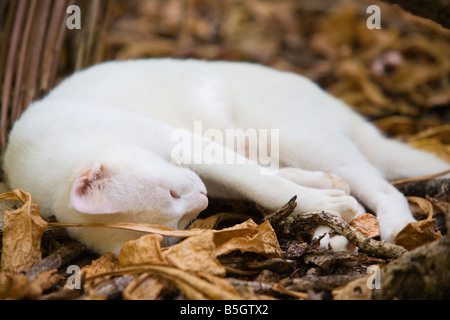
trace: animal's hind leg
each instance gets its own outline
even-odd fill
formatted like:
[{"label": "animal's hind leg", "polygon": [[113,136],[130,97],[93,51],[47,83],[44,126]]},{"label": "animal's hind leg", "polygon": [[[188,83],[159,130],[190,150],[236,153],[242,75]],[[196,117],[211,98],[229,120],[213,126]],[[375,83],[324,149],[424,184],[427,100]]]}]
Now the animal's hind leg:
[{"label": "animal's hind leg", "polygon": [[[440,173],[450,169],[450,164],[430,153],[416,149],[402,142],[384,137],[381,132],[368,122],[362,122],[356,126],[352,138],[362,152],[369,160],[372,164],[382,171],[386,179],[390,181],[405,178],[412,178]],[[450,177],[448,174],[446,178]]]},{"label": "animal's hind leg", "polygon": [[[299,148],[289,150],[289,154],[286,155],[290,162],[285,165],[299,167],[333,173],[342,178],[350,186],[350,194],[356,198],[369,209],[376,213],[380,229],[382,239],[388,241],[393,241],[398,232],[407,224],[414,221],[406,198],[384,178],[383,173],[371,164],[352,141],[343,136],[336,135],[334,141],[323,141],[314,145],[302,145],[302,150],[297,151]],[[314,163],[308,163],[308,159],[315,159]]]}]

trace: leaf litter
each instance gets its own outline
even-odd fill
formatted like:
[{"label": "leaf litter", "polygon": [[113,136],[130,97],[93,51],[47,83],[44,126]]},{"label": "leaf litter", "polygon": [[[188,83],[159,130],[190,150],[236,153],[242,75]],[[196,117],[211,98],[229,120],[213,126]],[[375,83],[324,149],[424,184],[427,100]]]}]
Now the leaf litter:
[{"label": "leaf litter", "polygon": [[[450,162],[450,115],[446,110],[450,103],[449,85],[450,63],[450,32],[428,21],[406,14],[391,6],[379,4],[383,13],[383,28],[375,31],[366,28],[365,8],[371,3],[353,4],[337,2],[330,11],[323,5],[307,1],[303,3],[285,0],[274,2],[265,1],[221,2],[220,14],[203,1],[195,0],[182,7],[177,0],[162,1],[119,2],[111,31],[105,36],[111,60],[164,56],[253,61],[302,74],[314,80],[326,90],[350,104],[387,134],[404,141],[417,148],[429,151]],[[74,242],[62,233],[55,236],[51,230],[82,225],[47,222],[39,218],[37,205],[26,191],[17,190],[0,195],[0,199],[16,199],[24,204],[18,209],[5,211],[0,274],[0,299],[219,299],[299,299],[328,298],[345,299],[355,286],[354,278],[363,283],[370,265],[386,265],[395,258],[384,258],[362,251],[358,253],[336,252],[320,248],[307,228],[297,228],[287,235],[281,222],[292,210],[293,202],[282,208],[276,213],[268,212],[256,205],[237,201],[211,201],[211,207],[218,203],[216,212],[205,212],[186,230],[174,230],[160,226],[124,223],[112,224],[104,227],[135,230],[145,233],[140,238],[126,243],[118,257],[108,253],[99,257],[80,249],[76,256],[46,270],[44,260]],[[438,222],[444,220],[448,210],[448,192],[408,196],[411,209],[418,221],[407,226],[397,237],[396,244],[410,250],[441,238],[446,232],[445,225],[436,230]],[[379,243],[379,230],[374,215],[368,212],[351,222],[348,232]],[[76,290],[68,288],[68,264],[80,265],[81,269],[81,288]],[[180,237],[181,241],[169,247],[160,247],[163,236]],[[395,182],[396,186],[426,180],[432,177],[423,177],[417,179]],[[38,265],[43,266],[36,276],[31,277],[29,271]]]}]

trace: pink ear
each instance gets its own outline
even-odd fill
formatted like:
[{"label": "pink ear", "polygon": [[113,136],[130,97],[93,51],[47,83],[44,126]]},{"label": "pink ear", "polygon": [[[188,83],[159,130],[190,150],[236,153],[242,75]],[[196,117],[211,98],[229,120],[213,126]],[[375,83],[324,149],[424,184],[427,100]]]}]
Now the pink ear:
[{"label": "pink ear", "polygon": [[73,208],[80,213],[91,214],[110,214],[119,212],[109,200],[107,195],[105,193],[104,188],[96,188],[95,190],[91,190],[90,186],[94,183],[102,183],[105,175],[103,166],[96,164],[93,168],[80,175],[75,181],[72,187],[70,195],[70,200]]}]

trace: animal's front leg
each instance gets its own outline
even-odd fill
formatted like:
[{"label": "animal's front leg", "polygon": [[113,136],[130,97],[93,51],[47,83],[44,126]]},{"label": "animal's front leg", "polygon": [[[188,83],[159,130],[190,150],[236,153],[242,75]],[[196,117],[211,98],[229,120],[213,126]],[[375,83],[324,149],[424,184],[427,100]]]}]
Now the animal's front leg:
[{"label": "animal's front leg", "polygon": [[299,185],[307,187],[322,189],[335,189],[344,191],[346,194],[350,194],[350,190],[348,184],[341,178],[335,174],[331,173],[327,173],[319,171],[308,171],[297,168],[291,167],[286,167],[278,170],[277,174]]},{"label": "animal's front leg", "polygon": [[[268,174],[261,166],[252,162],[231,150],[213,142],[209,142],[208,147],[209,154],[223,155],[223,157],[215,162],[204,158],[203,150],[195,150],[191,160],[180,157],[172,160],[193,169],[204,180],[209,195],[215,197],[221,197],[225,194],[232,194],[248,200],[254,201],[270,210],[277,210],[296,194],[297,202],[296,212],[303,213],[315,211],[326,211],[337,215],[349,222],[358,212],[359,207],[356,200],[341,190],[323,190],[301,186],[277,174]],[[222,159],[234,159],[228,163]]]}]

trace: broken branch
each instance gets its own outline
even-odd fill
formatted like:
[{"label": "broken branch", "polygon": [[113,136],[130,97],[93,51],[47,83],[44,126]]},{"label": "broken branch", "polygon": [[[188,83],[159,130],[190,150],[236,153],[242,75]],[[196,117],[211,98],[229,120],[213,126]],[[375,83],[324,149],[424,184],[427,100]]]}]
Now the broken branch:
[{"label": "broken branch", "polygon": [[335,232],[345,237],[362,251],[373,256],[384,258],[397,258],[404,254],[407,251],[403,247],[382,241],[378,241],[367,237],[363,235],[354,228],[340,218],[329,213],[323,212],[315,212],[317,213],[299,214],[293,214],[286,218],[282,223],[284,232],[287,234],[293,234],[300,231],[307,231],[319,225],[324,225],[330,227]]}]

